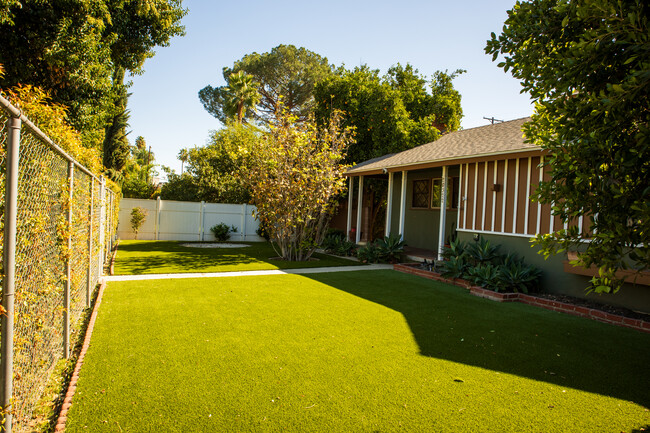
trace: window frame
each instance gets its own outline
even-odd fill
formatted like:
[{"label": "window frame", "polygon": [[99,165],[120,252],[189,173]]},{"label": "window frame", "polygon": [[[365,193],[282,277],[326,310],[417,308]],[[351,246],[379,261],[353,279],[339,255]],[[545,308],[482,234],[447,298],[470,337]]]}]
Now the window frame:
[{"label": "window frame", "polygon": [[[454,203],[454,197],[456,197],[458,193],[458,189],[460,186],[460,176],[447,176],[447,197],[450,199],[445,202],[449,202],[446,208],[448,210],[458,210],[458,202],[456,207],[451,207]],[[430,195],[429,208],[433,210],[440,210],[441,208],[440,204],[434,205],[434,186],[438,180],[441,189],[441,183],[442,177],[436,177],[430,179],[430,186],[431,190]],[[454,179],[457,179],[457,183],[456,187],[454,187]]]},{"label": "window frame", "polygon": [[[432,190],[431,187],[431,178],[425,179],[414,179],[412,183],[413,184],[412,188],[411,203],[411,209],[421,210],[425,210],[430,209],[431,197]],[[425,189],[427,197],[426,198],[426,206],[415,206],[416,188],[416,182],[426,182],[426,189]]]}]

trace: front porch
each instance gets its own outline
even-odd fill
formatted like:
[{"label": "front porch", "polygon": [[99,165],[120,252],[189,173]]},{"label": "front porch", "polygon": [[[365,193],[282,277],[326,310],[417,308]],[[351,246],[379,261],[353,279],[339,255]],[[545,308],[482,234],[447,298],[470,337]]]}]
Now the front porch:
[{"label": "front porch", "polygon": [[[349,240],[358,244],[373,240],[370,230],[375,232],[374,238],[393,235],[398,235],[407,244],[408,258],[415,261],[430,261],[440,259],[445,246],[455,234],[460,197],[458,186],[460,165],[445,165],[405,171],[389,171],[359,175],[349,174],[349,191],[347,209],[346,232]],[[380,179],[387,183],[380,190],[380,196],[385,197],[386,214],[376,221],[371,221],[377,208],[365,198],[370,194],[378,194],[377,190],[367,186],[367,178]],[[377,224],[381,224],[380,235],[376,232]],[[375,230],[371,229],[373,222]]]}]

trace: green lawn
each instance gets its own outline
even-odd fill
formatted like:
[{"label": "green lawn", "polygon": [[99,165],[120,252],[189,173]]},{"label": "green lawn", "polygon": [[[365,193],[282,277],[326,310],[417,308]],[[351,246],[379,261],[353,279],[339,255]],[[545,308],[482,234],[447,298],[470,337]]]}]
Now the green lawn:
[{"label": "green lawn", "polygon": [[397,432],[631,432],[650,427],[650,335],[520,304],[500,304],[468,295],[463,289],[391,271],[363,271],[346,273],[229,278],[112,282],[107,286],[68,420],[67,432]]},{"label": "green lawn", "polygon": [[285,261],[273,259],[278,256],[269,242],[242,242],[250,246],[243,248],[193,248],[181,246],[185,242],[163,241],[154,241],[120,240],[114,268],[115,275],[210,272],[246,271],[251,270],[290,269],[312,267],[324,267],[359,265],[362,263],[321,254],[313,254],[314,260],[305,262]]}]

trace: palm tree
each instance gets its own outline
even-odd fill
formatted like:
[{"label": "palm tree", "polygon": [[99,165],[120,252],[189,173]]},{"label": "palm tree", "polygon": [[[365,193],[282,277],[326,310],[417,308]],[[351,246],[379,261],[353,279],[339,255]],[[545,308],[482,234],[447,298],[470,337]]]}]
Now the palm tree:
[{"label": "palm tree", "polygon": [[241,125],[246,110],[256,105],[260,98],[260,96],[256,88],[257,84],[253,80],[253,76],[249,75],[242,71],[231,74],[228,79],[227,95],[228,102],[234,110],[236,112],[238,121]]}]

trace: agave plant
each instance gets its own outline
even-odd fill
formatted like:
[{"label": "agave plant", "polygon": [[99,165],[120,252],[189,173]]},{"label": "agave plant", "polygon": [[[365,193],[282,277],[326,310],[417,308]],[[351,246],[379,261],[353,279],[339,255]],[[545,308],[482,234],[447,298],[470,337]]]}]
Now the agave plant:
[{"label": "agave plant", "polygon": [[468,245],[466,250],[474,264],[478,265],[483,264],[491,263],[496,260],[499,256],[498,250],[500,246],[495,246],[491,245],[489,241],[481,237],[478,242],[471,243]]},{"label": "agave plant", "polygon": [[450,246],[445,246],[444,250],[442,254],[443,258],[448,259],[452,257],[459,257],[464,255],[467,251],[467,244],[457,239],[450,242]]},{"label": "agave plant", "polygon": [[392,263],[399,261],[399,257],[403,250],[405,244],[400,235],[392,235],[384,237],[383,239],[377,241],[376,245],[379,250],[380,256],[381,259],[386,261]]},{"label": "agave plant", "polygon": [[541,271],[537,268],[531,265],[527,265],[522,262],[515,262],[507,266],[503,264],[500,268],[500,276],[499,274],[500,283],[506,291],[520,292],[527,293],[531,290],[535,289],[541,276]]},{"label": "agave plant", "polygon": [[475,284],[489,290],[499,291],[502,287],[500,276],[500,267],[490,264],[469,268],[467,278]]},{"label": "agave plant", "polygon": [[453,256],[451,257],[440,265],[441,275],[448,278],[462,278],[466,273],[469,267],[464,255],[459,256]]}]

